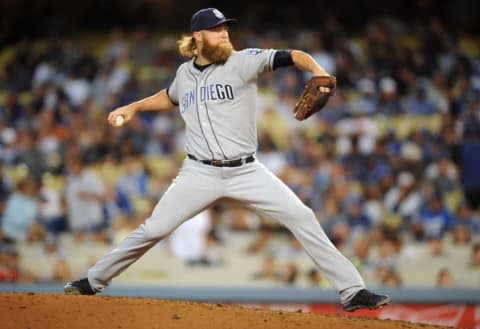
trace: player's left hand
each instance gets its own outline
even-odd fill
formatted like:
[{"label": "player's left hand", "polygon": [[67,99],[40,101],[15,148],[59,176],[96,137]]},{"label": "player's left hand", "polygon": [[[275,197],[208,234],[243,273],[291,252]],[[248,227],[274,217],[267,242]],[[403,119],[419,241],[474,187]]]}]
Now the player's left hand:
[{"label": "player's left hand", "polygon": [[319,75],[314,75],[308,82],[304,89],[304,90],[294,108],[294,115],[297,120],[305,120],[313,114],[321,110],[326,104],[329,98],[333,95],[336,85],[336,78],[329,75],[317,76]]}]

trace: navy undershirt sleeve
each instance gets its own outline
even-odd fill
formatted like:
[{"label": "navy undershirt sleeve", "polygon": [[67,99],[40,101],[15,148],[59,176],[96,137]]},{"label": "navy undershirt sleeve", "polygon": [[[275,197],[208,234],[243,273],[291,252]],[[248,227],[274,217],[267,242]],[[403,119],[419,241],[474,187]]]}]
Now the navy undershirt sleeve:
[{"label": "navy undershirt sleeve", "polygon": [[278,69],[276,68],[283,67],[292,66],[293,62],[290,50],[277,50],[274,56],[273,63],[273,70]]}]

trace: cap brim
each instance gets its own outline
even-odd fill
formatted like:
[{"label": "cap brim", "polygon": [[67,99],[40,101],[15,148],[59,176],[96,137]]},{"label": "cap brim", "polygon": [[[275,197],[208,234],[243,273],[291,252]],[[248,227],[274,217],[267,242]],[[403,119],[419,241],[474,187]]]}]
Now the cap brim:
[{"label": "cap brim", "polygon": [[237,19],[229,18],[228,19],[224,19],[211,26],[206,27],[203,29],[210,29],[219,26],[223,24],[225,24],[229,25],[237,23],[238,21]]}]

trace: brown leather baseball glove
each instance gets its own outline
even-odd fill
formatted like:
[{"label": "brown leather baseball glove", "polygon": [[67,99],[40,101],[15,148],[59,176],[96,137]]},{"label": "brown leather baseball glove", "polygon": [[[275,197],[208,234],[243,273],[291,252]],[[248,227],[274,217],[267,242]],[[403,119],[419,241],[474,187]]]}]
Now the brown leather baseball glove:
[{"label": "brown leather baseball glove", "polygon": [[[334,93],[336,85],[336,78],[333,76],[313,76],[307,83],[303,92],[300,98],[296,104],[294,110],[294,115],[296,119],[301,121],[306,119],[315,113],[321,110],[326,104],[328,100]],[[326,87],[330,88],[330,92],[326,93],[320,91],[319,88],[322,87]]]}]

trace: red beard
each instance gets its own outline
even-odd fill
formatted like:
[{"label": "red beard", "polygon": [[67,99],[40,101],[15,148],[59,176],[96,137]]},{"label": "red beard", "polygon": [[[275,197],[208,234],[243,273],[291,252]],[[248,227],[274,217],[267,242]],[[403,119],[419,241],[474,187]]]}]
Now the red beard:
[{"label": "red beard", "polygon": [[223,42],[216,46],[212,45],[206,39],[201,50],[201,55],[206,59],[211,62],[216,63],[220,62],[223,63],[229,58],[233,51],[233,46],[229,41]]}]

